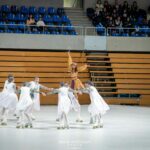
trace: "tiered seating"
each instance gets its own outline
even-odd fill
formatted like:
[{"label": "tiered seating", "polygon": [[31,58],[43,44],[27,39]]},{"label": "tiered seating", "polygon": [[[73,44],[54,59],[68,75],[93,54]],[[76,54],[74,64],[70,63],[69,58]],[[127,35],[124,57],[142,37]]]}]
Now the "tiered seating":
[{"label": "tiered seating", "polygon": [[150,55],[148,54],[123,53],[109,53],[101,54],[103,53],[99,53],[97,54],[91,54],[87,55],[87,61],[90,65],[89,69],[91,76],[91,78],[102,96],[104,96],[106,100],[110,103],[121,104],[140,104],[146,99],[143,97],[150,97]]},{"label": "tiered seating", "polygon": [[110,53],[109,55],[115,79],[116,84],[118,91],[118,93],[131,94],[135,94],[136,97],[136,94],[145,95],[150,95],[150,55],[148,54],[135,54],[115,53],[116,54]]},{"label": "tiered seating", "polygon": [[[33,77],[38,76],[40,77],[40,83],[44,85],[49,87],[58,88],[59,86],[59,82],[66,82],[70,81],[70,76],[68,72],[67,65],[68,56],[66,52],[39,52],[33,51],[35,52],[15,51],[0,51],[0,88],[2,89],[7,76],[9,73],[13,73],[15,77],[15,81],[19,87],[19,84],[20,86],[22,82],[29,81],[33,80]],[[79,53],[71,53],[72,56],[75,61],[79,63],[79,66],[87,61],[86,60],[85,54]],[[57,96],[55,95],[51,95],[53,96],[42,97],[42,104],[56,104],[57,102]],[[87,69],[85,72],[79,73],[80,79],[84,82],[88,80],[89,80],[89,74]],[[81,96],[81,103],[87,103],[89,99],[86,95],[82,95],[84,96]]]},{"label": "tiered seating", "polygon": [[[70,20],[66,14],[63,8],[57,8],[50,7],[46,8],[41,6],[42,7],[37,8],[33,6],[29,7],[23,6],[19,7],[15,6],[2,5],[0,8],[0,32],[17,33],[25,33],[47,34],[51,34],[76,35],[76,33],[72,25]],[[34,30],[34,32],[32,31],[29,32],[27,26],[26,27],[26,22],[30,14],[31,15],[32,15],[36,22],[40,19],[41,17],[44,22],[46,26],[51,26],[49,27],[45,27],[44,29],[44,33],[43,31],[41,32],[35,25]],[[65,27],[62,29],[63,26],[67,26]]]}]

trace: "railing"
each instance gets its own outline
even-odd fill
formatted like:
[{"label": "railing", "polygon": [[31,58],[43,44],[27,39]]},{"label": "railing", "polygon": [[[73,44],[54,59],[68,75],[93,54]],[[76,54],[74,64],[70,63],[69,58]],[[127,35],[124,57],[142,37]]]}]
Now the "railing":
[{"label": "railing", "polygon": [[87,35],[92,36],[118,36],[135,37],[150,37],[150,28],[124,28],[112,27],[108,28],[100,27],[91,27],[73,26],[61,26],[51,25],[39,26],[35,25],[17,24],[0,24],[0,33],[16,33],[31,34],[29,33],[36,34],[47,34],[72,35],[79,35],[83,36]]},{"label": "railing", "polygon": [[119,36],[134,37],[149,37],[150,35],[150,28],[138,28],[140,27],[134,28],[122,28],[112,27],[114,28],[110,27],[112,28],[107,28],[107,36]]}]

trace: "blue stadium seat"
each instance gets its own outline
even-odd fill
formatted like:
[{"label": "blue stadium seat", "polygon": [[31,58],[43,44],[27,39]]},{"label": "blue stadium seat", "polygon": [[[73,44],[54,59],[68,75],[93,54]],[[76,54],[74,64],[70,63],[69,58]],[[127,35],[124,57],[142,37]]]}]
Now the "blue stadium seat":
[{"label": "blue stadium seat", "polygon": [[1,12],[4,13],[9,13],[10,11],[10,9],[8,5],[2,5],[1,8]]},{"label": "blue stadium seat", "polygon": [[37,13],[37,11],[35,7],[34,6],[30,6],[29,9],[29,14],[32,14],[33,15]]},{"label": "blue stadium seat", "polygon": [[0,30],[3,31],[5,30],[5,22],[4,21],[0,21]]},{"label": "blue stadium seat", "polygon": [[27,16],[26,16],[22,14],[20,14],[18,13],[15,17],[15,21],[18,22],[25,22],[27,20]]},{"label": "blue stadium seat", "polygon": [[58,8],[57,10],[57,14],[60,16],[65,15],[65,13],[64,8]]},{"label": "blue stadium seat", "polygon": [[61,23],[61,19],[58,15],[54,15],[53,18],[53,22],[59,24],[57,23]]},{"label": "blue stadium seat", "polygon": [[9,26],[8,24],[7,27],[8,29],[13,31],[14,32],[17,28],[16,23],[14,22],[9,22]]},{"label": "blue stadium seat", "polygon": [[51,17],[48,15],[44,15],[43,20],[46,24],[52,23],[53,21],[52,17]]},{"label": "blue stadium seat", "polygon": [[25,29],[25,23],[23,22],[19,22],[17,26],[18,30],[25,31],[26,27]]},{"label": "blue stadium seat", "polygon": [[2,13],[0,13],[0,21],[4,21],[2,20],[4,19]]},{"label": "blue stadium seat", "polygon": [[35,21],[37,22],[39,20],[40,16],[39,14],[35,14],[34,17]]},{"label": "blue stadium seat", "polygon": [[43,15],[47,12],[46,11],[45,7],[39,7],[38,12],[39,14]]},{"label": "blue stadium seat", "polygon": [[48,10],[48,14],[52,15],[56,15],[57,13],[56,9],[52,7],[49,7]]},{"label": "blue stadium seat", "polygon": [[21,6],[20,9],[20,13],[26,15],[30,12],[29,11],[27,7],[25,6]]},{"label": "blue stadium seat", "polygon": [[15,15],[13,13],[9,13],[7,16],[7,20],[10,21],[15,21]]},{"label": "blue stadium seat", "polygon": [[61,17],[62,23],[70,23],[70,22],[69,18],[65,15],[64,15]]},{"label": "blue stadium seat", "polygon": [[15,14],[18,13],[18,9],[16,5],[12,5],[10,8],[11,13]]}]

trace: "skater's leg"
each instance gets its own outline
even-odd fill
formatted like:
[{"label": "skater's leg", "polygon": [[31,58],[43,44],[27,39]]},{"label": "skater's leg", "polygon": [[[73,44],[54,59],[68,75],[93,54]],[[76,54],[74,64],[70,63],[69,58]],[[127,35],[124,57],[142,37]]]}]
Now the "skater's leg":
[{"label": "skater's leg", "polygon": [[19,111],[19,115],[20,113],[19,118],[20,119],[18,119],[16,128],[24,128],[24,111]]},{"label": "skater's leg", "polygon": [[68,118],[66,113],[64,113],[64,122],[65,128],[69,129],[69,127]]},{"label": "skater's leg", "polygon": [[3,113],[1,125],[7,125],[7,121],[9,110],[8,108],[4,108],[3,110],[4,112]]}]

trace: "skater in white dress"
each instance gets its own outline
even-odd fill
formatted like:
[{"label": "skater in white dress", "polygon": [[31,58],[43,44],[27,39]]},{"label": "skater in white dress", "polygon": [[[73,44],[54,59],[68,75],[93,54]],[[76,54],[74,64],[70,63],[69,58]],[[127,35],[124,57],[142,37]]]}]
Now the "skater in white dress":
[{"label": "skater in white dress", "polygon": [[7,81],[6,79],[3,90],[0,94],[0,106],[2,109],[2,114],[1,125],[7,125],[7,119],[9,111],[15,111],[16,106],[18,101],[18,98],[16,94],[16,86],[14,82],[14,78],[13,76],[9,76],[8,79]]},{"label": "skater in white dress", "polygon": [[68,96],[69,89],[68,85],[64,84],[66,83],[61,82],[60,84],[60,88],[58,89],[54,89],[50,92],[46,94],[48,95],[50,94],[54,94],[58,93],[58,114],[60,117],[60,119],[58,129],[65,129],[65,128],[69,129],[68,117],[67,116],[70,110],[71,104],[70,100]]},{"label": "skater in white dress", "polygon": [[[34,92],[32,93],[33,105],[32,110],[40,111],[40,93],[40,89],[48,90],[49,91],[53,89],[49,88],[48,88],[40,84],[39,81],[40,80],[39,77],[35,77],[34,81],[31,81],[29,84],[30,89],[33,91],[37,91],[39,92]],[[34,121],[35,119],[35,118],[32,114],[32,113],[31,111],[31,116]],[[45,95],[42,91],[41,93],[44,97]]]},{"label": "skater in white dress", "polygon": [[84,93],[88,93],[90,97],[91,103],[88,108],[88,110],[92,118],[95,118],[95,122],[94,123],[93,128],[103,127],[102,116],[104,114],[110,109],[109,107],[101,96],[98,92],[96,88],[95,88],[93,83],[90,81],[89,81],[85,83],[85,87],[87,87],[81,91]]},{"label": "skater in white dress", "polygon": [[[23,85],[20,89],[19,91],[20,95],[18,104],[17,105],[16,109],[19,115],[19,120],[18,120],[16,128],[21,128],[28,127],[32,128],[32,123],[31,114],[30,116],[33,104],[33,101],[31,97],[31,91],[29,87],[28,88],[28,83],[23,83]],[[25,115],[27,119],[27,123],[25,125],[24,120],[24,119]]]},{"label": "skater in white dress", "polygon": [[[70,106],[70,110],[73,110],[78,113],[78,117],[76,121],[77,122],[83,122],[80,116],[80,114],[81,108],[78,100],[74,93],[78,93],[74,91],[76,90],[71,89],[68,84],[69,83],[65,83],[65,86],[69,88],[70,88],[68,92],[68,96],[70,100],[71,104]],[[60,119],[59,112],[58,112],[56,121],[60,121]]]}]

